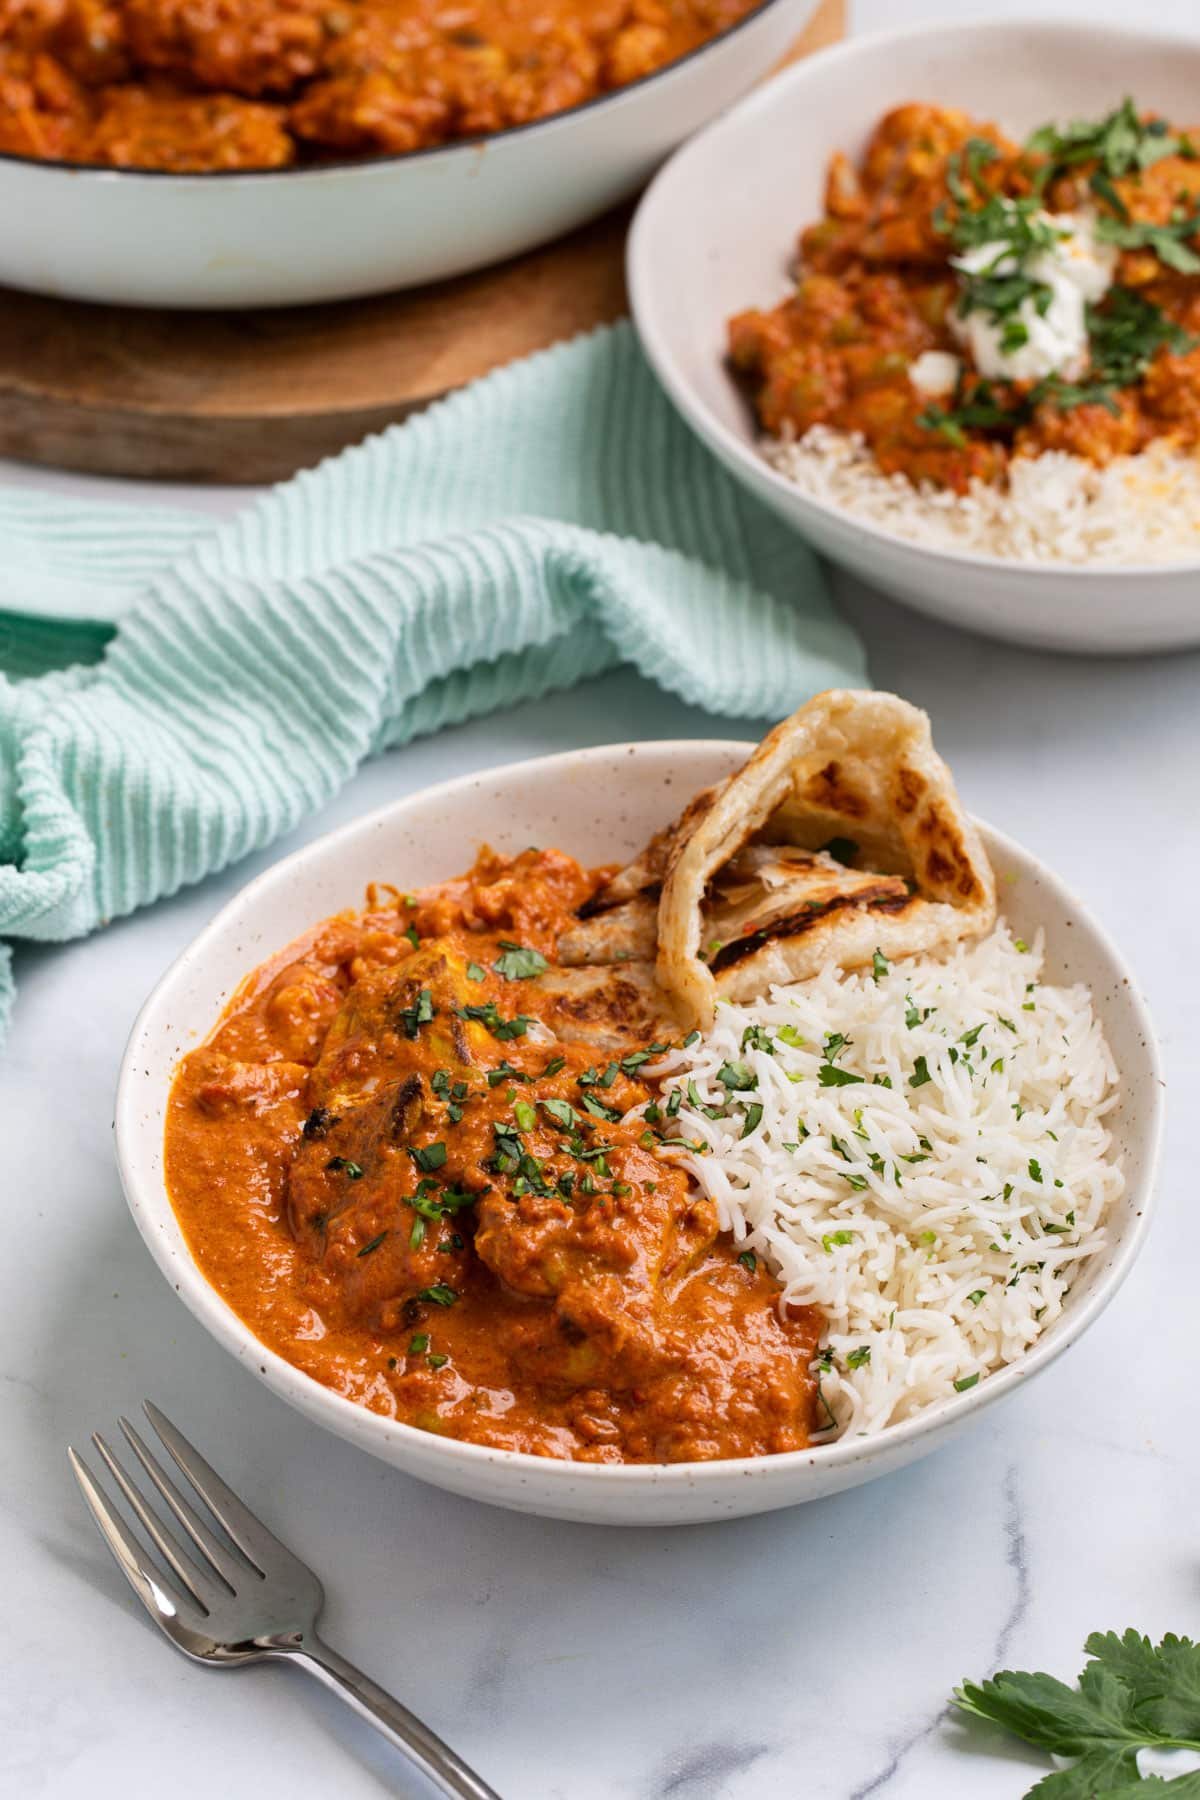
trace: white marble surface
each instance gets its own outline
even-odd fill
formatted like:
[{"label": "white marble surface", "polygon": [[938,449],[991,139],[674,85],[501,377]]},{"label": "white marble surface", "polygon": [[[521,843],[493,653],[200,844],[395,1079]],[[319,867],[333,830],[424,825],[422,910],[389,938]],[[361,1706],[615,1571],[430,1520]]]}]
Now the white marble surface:
[{"label": "white marble surface", "polygon": [[[1132,956],[1163,1036],[1174,1099],[1156,1226],[1141,1264],[1109,1313],[1060,1365],[971,1435],[905,1473],[829,1502],[742,1523],[680,1531],[603,1531],[506,1515],[426,1489],[313,1429],[231,1363],[184,1311],[150,1262],[124,1210],[110,1148],[111,1094],[124,1037],[144,992],[215,908],[271,856],[389,797],[485,763],[636,735],[747,734],[738,722],[713,723],[625,673],[412,746],[364,770],[322,815],[266,855],[79,945],[19,953],[16,1026],[0,1069],[0,1193],[9,1216],[0,1322],[0,1611],[0,1791],[20,1796],[320,1796],[427,1795],[393,1754],[311,1685],[279,1669],[210,1676],[174,1655],[142,1618],[79,1505],[62,1450],[149,1393],[171,1412],[327,1581],[327,1634],[448,1736],[509,1800],[977,1800],[1016,1800],[1044,1765],[946,1716],[953,1683],[1005,1663],[1075,1674],[1088,1630],[1134,1624],[1151,1633],[1200,1627],[1200,1441],[1195,1430],[1194,1294],[1200,1247],[1195,1154],[1185,1134],[1200,1075],[1196,697],[1200,654],[1114,664],[1033,656],[956,634],[843,584],[845,603],[869,638],[873,678],[927,707],[970,807],[1043,854],[1081,893]],[[860,26],[926,10],[860,0]],[[0,479],[128,493],[3,468]]]}]

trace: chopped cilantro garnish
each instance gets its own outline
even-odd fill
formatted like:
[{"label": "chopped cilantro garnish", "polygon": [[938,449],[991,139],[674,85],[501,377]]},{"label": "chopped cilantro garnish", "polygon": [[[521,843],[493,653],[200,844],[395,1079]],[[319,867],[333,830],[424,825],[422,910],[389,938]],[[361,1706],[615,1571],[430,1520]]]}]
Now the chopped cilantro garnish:
[{"label": "chopped cilantro garnish", "polygon": [[494,1001],[483,1004],[456,1008],[459,1017],[481,1022],[498,1041],[505,1041],[524,1036],[531,1021],[528,1017],[519,1015],[509,1019],[502,1018]]},{"label": "chopped cilantro garnish", "polygon": [[427,1301],[444,1308],[448,1308],[454,1305],[458,1298],[457,1292],[445,1283],[439,1283],[423,1289],[416,1295],[416,1299]]},{"label": "chopped cilantro garnish", "polygon": [[487,1080],[489,1087],[493,1088],[506,1080],[513,1082],[524,1083],[529,1082],[529,1076],[514,1067],[505,1059],[487,1073]]},{"label": "chopped cilantro garnish", "polygon": [[845,1246],[850,1244],[856,1239],[856,1233],[848,1229],[841,1229],[823,1235],[821,1240],[823,1249],[830,1254],[835,1246]]},{"label": "chopped cilantro garnish", "polygon": [[746,1108],[744,1124],[740,1135],[743,1139],[749,1136],[757,1127],[761,1121],[764,1109],[761,1103],[755,1102]]},{"label": "chopped cilantro garnish", "polygon": [[445,1164],[447,1154],[445,1142],[437,1142],[423,1147],[410,1147],[409,1153],[416,1166],[424,1173],[431,1173]]},{"label": "chopped cilantro garnish", "polygon": [[538,951],[517,945],[506,945],[501,955],[493,965],[497,974],[507,981],[528,979],[542,974],[549,967],[546,958]]},{"label": "chopped cilantro garnish", "polygon": [[417,1333],[411,1338],[408,1348],[409,1354],[416,1355],[424,1354],[428,1350],[429,1338],[427,1333]]},{"label": "chopped cilantro garnish", "polygon": [[887,959],[877,947],[873,953],[872,964],[874,981],[878,982],[890,972],[890,964]]},{"label": "chopped cilantro garnish", "polygon": [[933,1078],[928,1068],[926,1059],[924,1055],[916,1057],[913,1074],[909,1079],[909,1087],[918,1088],[928,1083]]},{"label": "chopped cilantro garnish", "polygon": [[467,963],[466,972],[468,979],[474,982],[483,981],[486,977],[486,970],[479,963],[472,960]]},{"label": "chopped cilantro garnish", "polygon": [[717,1072],[717,1080],[730,1090],[740,1091],[756,1088],[758,1078],[745,1062],[737,1061],[726,1061]]},{"label": "chopped cilantro garnish", "polygon": [[366,1257],[376,1251],[390,1234],[385,1229],[361,1247],[357,1253],[358,1258]]},{"label": "chopped cilantro garnish", "polygon": [[819,1085],[826,1088],[865,1083],[863,1077],[828,1062],[818,1068]]},{"label": "chopped cilantro garnish", "polygon": [[846,1364],[848,1369],[855,1370],[870,1364],[871,1354],[871,1348],[868,1344],[857,1347],[846,1356]]},{"label": "chopped cilantro garnish", "polygon": [[581,1101],[584,1111],[594,1117],[610,1122],[614,1122],[620,1119],[622,1115],[619,1109],[608,1106],[597,1099],[590,1093],[585,1091]]},{"label": "chopped cilantro garnish", "polygon": [[754,1252],[748,1250],[739,1254],[737,1261],[751,1273],[755,1273],[757,1266],[757,1258]]},{"label": "chopped cilantro garnish", "polygon": [[968,1376],[955,1380],[953,1384],[955,1391],[960,1393],[968,1391],[976,1385],[980,1378],[979,1373],[977,1372]]},{"label": "chopped cilantro garnish", "polygon": [[514,1106],[514,1115],[519,1128],[526,1133],[536,1127],[537,1117],[534,1106],[524,1100],[518,1100]]},{"label": "chopped cilantro garnish", "polygon": [[574,1108],[565,1100],[551,1098],[539,1102],[546,1114],[565,1130],[573,1130],[578,1120],[578,1115]]},{"label": "chopped cilantro garnish", "polygon": [[435,1010],[430,991],[422,988],[410,1006],[400,1009],[398,1015],[399,1022],[405,1036],[411,1040],[417,1037],[420,1026],[429,1022],[435,1017]]}]

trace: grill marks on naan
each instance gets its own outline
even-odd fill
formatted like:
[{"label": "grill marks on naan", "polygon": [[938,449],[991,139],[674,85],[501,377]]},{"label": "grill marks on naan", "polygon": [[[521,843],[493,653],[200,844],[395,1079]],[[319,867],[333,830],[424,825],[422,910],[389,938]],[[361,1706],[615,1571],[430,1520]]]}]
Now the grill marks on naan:
[{"label": "grill marks on naan", "polygon": [[688,1025],[708,1025],[717,998],[750,1001],[774,984],[810,978],[829,964],[848,969],[869,963],[877,949],[890,959],[939,949],[990,929],[995,917],[995,882],[978,834],[961,807],[949,770],[934,749],[927,715],[892,695],[834,689],[817,697],[766,737],[740,771],[692,800],[682,816],[594,896],[580,922],[560,939],[560,959],[566,964],[596,966],[646,959],[654,943],[658,986]]}]

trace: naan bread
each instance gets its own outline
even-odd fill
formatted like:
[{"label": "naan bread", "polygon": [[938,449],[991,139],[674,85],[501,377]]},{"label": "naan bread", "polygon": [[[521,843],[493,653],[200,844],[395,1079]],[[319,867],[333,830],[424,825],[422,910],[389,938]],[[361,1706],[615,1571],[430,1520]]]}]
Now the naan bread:
[{"label": "naan bread", "polygon": [[892,695],[831,689],[770,732],[743,768],[693,806],[690,826],[670,835],[658,913],[657,977],[685,1017],[698,1026],[710,1024],[717,997],[747,1001],[776,983],[809,978],[829,964],[849,969],[869,963],[877,948],[889,959],[935,950],[990,929],[996,910],[994,878],[978,834],[961,808],[949,770],[933,748],[927,715]]}]

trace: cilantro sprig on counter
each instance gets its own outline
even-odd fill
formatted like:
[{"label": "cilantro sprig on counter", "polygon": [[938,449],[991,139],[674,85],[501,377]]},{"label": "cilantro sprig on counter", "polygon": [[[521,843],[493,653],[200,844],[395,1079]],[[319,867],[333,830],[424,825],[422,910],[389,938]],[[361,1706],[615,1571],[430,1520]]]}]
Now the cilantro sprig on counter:
[{"label": "cilantro sprig on counter", "polygon": [[1025,1800],[1145,1800],[1159,1792],[1176,1800],[1200,1800],[1200,1771],[1168,1779],[1140,1776],[1136,1756],[1141,1749],[1200,1749],[1200,1644],[1169,1634],[1157,1645],[1132,1629],[1122,1634],[1093,1632],[1084,1645],[1089,1658],[1074,1688],[1043,1672],[1003,1671],[981,1683],[964,1682],[953,1695],[960,1710],[996,1724],[1055,1757],[1076,1759],[1035,1784]]}]

